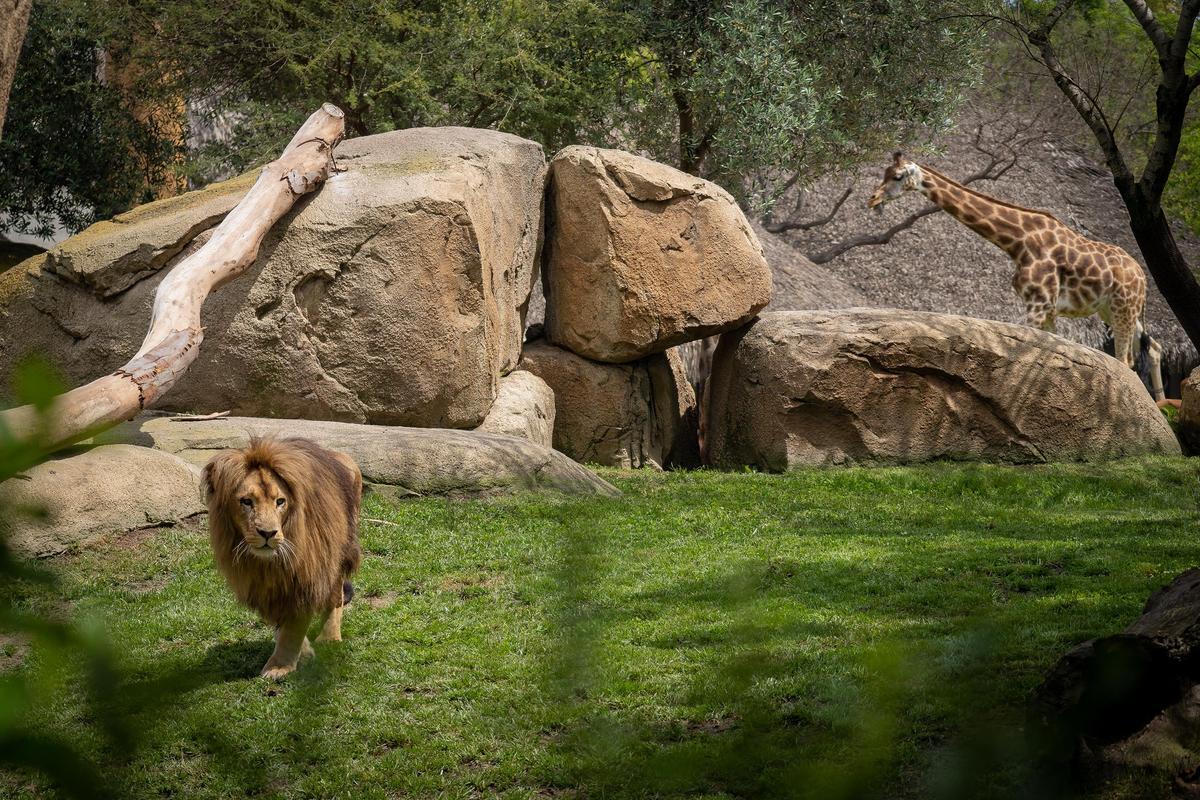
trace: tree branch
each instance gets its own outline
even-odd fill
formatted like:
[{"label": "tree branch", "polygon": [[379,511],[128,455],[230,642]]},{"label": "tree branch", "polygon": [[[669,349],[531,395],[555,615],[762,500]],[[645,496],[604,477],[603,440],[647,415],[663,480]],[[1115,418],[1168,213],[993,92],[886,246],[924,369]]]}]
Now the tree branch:
[{"label": "tree branch", "polygon": [[1108,122],[1098,102],[1083,90],[1081,86],[1072,78],[1058,58],[1049,37],[1049,31],[1045,25],[1027,33],[1028,42],[1039,50],[1040,58],[1036,57],[1050,73],[1053,80],[1092,131],[1105,156],[1116,183],[1132,187],[1134,183],[1134,177],[1121,152],[1112,127]]},{"label": "tree branch", "polygon": [[851,194],[854,186],[850,184],[832,206],[830,210],[825,216],[806,221],[799,221],[791,219],[776,223],[764,224],[765,229],[772,233],[781,233],[794,230],[807,230],[827,224],[832,221]]},{"label": "tree branch", "polygon": [[1038,27],[1037,32],[1040,36],[1048,37],[1061,19],[1074,4],[1076,0],[1060,0],[1048,14],[1042,24]]},{"label": "tree branch", "polygon": [[1124,0],[1125,4],[1130,10],[1149,38],[1159,56],[1160,63],[1169,58],[1171,46],[1171,39],[1159,23],[1152,10],[1143,0]]},{"label": "tree branch", "polygon": [[864,234],[853,237],[815,254],[806,254],[807,258],[815,264],[824,264],[857,247],[887,244],[897,234],[911,227],[922,218],[940,210],[939,206],[930,203],[918,211],[911,214],[889,228],[882,232],[871,234]]},{"label": "tree branch", "polygon": [[[895,235],[912,227],[922,218],[941,210],[939,206],[930,203],[881,232],[855,236],[814,254],[806,254],[807,258],[815,264],[825,264],[852,249],[864,246],[875,246],[889,243]],[[1018,163],[1019,155],[1015,153],[1008,157],[1001,157],[990,153],[979,146],[981,126],[975,137],[976,146],[981,152],[988,153],[990,157],[989,163],[981,169],[963,179],[960,183],[966,185],[982,180],[997,180],[1009,172]]]},{"label": "tree branch", "polygon": [[1174,34],[1170,44],[1169,63],[1164,65],[1163,73],[1172,83],[1175,78],[1182,77],[1188,49],[1197,15],[1200,14],[1200,0],[1185,0],[1181,5],[1180,14]]}]

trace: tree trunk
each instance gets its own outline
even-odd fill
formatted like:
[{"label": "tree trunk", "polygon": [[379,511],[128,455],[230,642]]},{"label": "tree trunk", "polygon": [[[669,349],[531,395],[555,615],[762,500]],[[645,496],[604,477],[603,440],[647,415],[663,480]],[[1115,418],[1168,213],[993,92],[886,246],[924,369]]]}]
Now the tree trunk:
[{"label": "tree trunk", "polygon": [[135,357],[112,374],[56,398],[45,420],[31,405],[0,412],[0,430],[52,451],[135,416],[166,392],[194,360],[203,338],[200,314],[203,303],[212,291],[243,273],[255,259],[264,236],[277,221],[290,210],[299,197],[316,189],[334,171],[333,150],[344,134],[344,118],[339,108],[327,103],[304,123],[278,159],[264,167],[258,180],[245,197],[223,220],[206,244],[171,270],[157,290],[148,333]]},{"label": "tree trunk", "polygon": [[32,0],[0,0],[0,137],[2,134],[11,88],[15,75],[18,59],[25,36],[32,7]]},{"label": "tree trunk", "polygon": [[1143,207],[1135,200],[1126,199],[1126,206],[1130,213],[1130,226],[1149,270],[1157,287],[1167,302],[1192,343],[1200,350],[1200,286],[1176,243],[1168,222],[1160,206]]}]

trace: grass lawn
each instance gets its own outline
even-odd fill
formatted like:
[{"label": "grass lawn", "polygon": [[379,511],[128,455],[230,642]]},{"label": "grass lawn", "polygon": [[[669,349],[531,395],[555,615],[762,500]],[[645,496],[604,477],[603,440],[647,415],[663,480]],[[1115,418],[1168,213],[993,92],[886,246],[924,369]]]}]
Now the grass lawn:
[{"label": "grass lawn", "polygon": [[[256,677],[271,650],[270,631],[234,603],[215,572],[203,528],[138,534],[46,564],[62,581],[53,590],[26,583],[0,588],[0,596],[55,615],[68,608],[105,626],[126,676],[104,693],[132,715],[123,721],[137,748],[123,756],[102,728],[106,706],[85,704],[80,671],[36,656],[0,678],[0,713],[24,713],[33,731],[68,734],[129,796],[189,798],[582,797],[1020,797],[1020,726],[1025,698],[1054,660],[1074,643],[1123,628],[1152,591],[1197,561],[1199,460],[1153,459],[1098,466],[1008,468],[969,465],[811,471],[783,475],[604,471],[626,494],[613,500],[532,496],[469,502],[367,499],[362,533],[366,555],[340,645],[318,646],[318,659],[280,685]],[[49,793],[32,773],[0,773],[0,796],[39,797]],[[35,677],[25,711],[3,709],[5,684],[24,671]],[[1104,797],[1139,796],[1138,791],[1108,788]]]}]

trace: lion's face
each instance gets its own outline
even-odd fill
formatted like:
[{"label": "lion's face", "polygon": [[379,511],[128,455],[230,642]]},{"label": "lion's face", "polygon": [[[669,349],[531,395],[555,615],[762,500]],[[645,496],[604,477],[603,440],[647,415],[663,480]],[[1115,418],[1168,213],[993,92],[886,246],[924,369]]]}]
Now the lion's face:
[{"label": "lion's face", "polygon": [[255,557],[265,559],[275,558],[295,548],[295,543],[287,538],[286,525],[291,499],[286,487],[273,472],[263,467],[247,473],[237,487],[235,493],[238,499],[237,525],[245,544],[245,550]]}]

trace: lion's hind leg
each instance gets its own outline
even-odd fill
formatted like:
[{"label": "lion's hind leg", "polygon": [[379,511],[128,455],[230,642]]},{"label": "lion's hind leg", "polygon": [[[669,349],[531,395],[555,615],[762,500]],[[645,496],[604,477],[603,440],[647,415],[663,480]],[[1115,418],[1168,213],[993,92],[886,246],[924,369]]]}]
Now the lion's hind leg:
[{"label": "lion's hind leg", "polygon": [[338,606],[327,611],[321,631],[316,640],[318,642],[341,641],[341,624],[343,612],[343,606]]},{"label": "lion's hind leg", "polygon": [[331,593],[330,606],[323,614],[321,631],[316,640],[318,642],[341,641],[341,624],[345,604],[348,600],[348,595],[352,595],[352,588],[348,592],[349,582],[339,586]]},{"label": "lion's hind leg", "polygon": [[306,634],[311,620],[311,614],[300,614],[280,624],[275,635],[275,649],[262,670],[262,676],[272,679],[280,679],[295,670],[301,658],[312,655],[313,651]]}]

